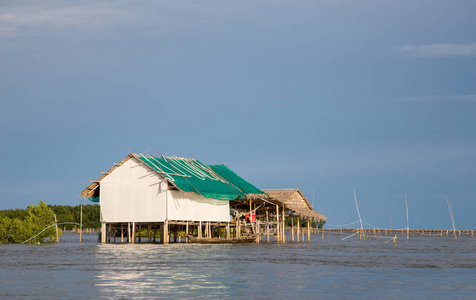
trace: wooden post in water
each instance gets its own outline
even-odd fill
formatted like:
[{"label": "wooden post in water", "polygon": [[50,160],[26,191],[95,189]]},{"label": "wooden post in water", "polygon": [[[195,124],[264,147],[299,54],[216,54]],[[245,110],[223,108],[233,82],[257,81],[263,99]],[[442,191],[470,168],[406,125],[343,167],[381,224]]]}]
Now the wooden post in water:
[{"label": "wooden post in water", "polygon": [[230,239],[231,237],[230,228],[230,224],[228,221],[226,228],[226,239]]},{"label": "wooden post in water", "polygon": [[280,239],[280,227],[279,222],[280,224],[279,217],[279,207],[277,203],[276,206],[276,223],[277,221],[276,230],[277,238],[277,242],[278,242],[282,241]]},{"label": "wooden post in water", "polygon": [[57,218],[55,213],[54,215],[55,225],[56,231],[56,235],[57,239],[56,242],[59,243],[59,236],[58,231]]},{"label": "wooden post in water", "polygon": [[132,240],[131,228],[131,224],[132,223],[128,222],[127,238],[127,243],[132,243],[131,238]]},{"label": "wooden post in water", "polygon": [[102,243],[106,243],[106,222],[102,222],[101,231],[101,241]]},{"label": "wooden post in water", "polygon": [[136,242],[136,226],[135,222],[132,222],[132,243],[135,244]]},{"label": "wooden post in water", "polygon": [[186,223],[185,242],[188,243],[188,239],[187,235],[189,234],[189,222],[187,221]]},{"label": "wooden post in water", "polygon": [[407,241],[409,238],[409,227],[408,212],[407,197],[405,194],[406,213],[407,223]]},{"label": "wooden post in water", "polygon": [[266,242],[270,243],[269,242],[269,219],[268,212],[266,209]]},{"label": "wooden post in water", "polygon": [[241,223],[238,219],[236,222],[235,232],[236,230],[236,238],[240,238],[241,234]]},{"label": "wooden post in water", "polygon": [[293,220],[294,222],[294,218],[292,215],[291,220],[291,239],[293,243],[294,241],[294,227]]},{"label": "wooden post in water", "polygon": [[164,222],[165,223],[161,225],[161,234],[160,236],[162,245],[163,244],[168,244],[169,242],[168,235],[169,237],[168,222],[166,219]]},{"label": "wooden post in water", "polygon": [[283,204],[282,211],[282,241],[284,244],[286,240],[285,233],[285,207]]},{"label": "wooden post in water", "polygon": [[310,242],[310,220],[308,217],[307,224],[307,228],[308,226],[307,233],[308,242]]},{"label": "wooden post in water", "polygon": [[199,225],[197,229],[197,232],[198,238],[202,238],[203,237],[202,230],[202,221],[199,221]]},{"label": "wooden post in water", "polygon": [[258,235],[258,237],[256,239],[256,243],[260,243],[261,237],[261,227],[260,220],[257,220],[256,222],[257,228],[256,232]]},{"label": "wooden post in water", "polygon": [[297,242],[301,241],[300,240],[300,216],[298,216],[297,223],[296,239]]},{"label": "wooden post in water", "polygon": [[153,237],[153,243],[156,243],[156,237],[157,225],[154,226]]},{"label": "wooden post in water", "polygon": [[108,243],[112,242],[111,241],[111,223],[109,224],[108,237]]},{"label": "wooden post in water", "polygon": [[121,243],[124,243],[124,233],[123,226],[124,226],[121,222]]},{"label": "wooden post in water", "polygon": [[82,239],[82,220],[83,208],[82,201],[81,199],[81,203],[80,218],[80,234],[79,243],[81,243]]}]

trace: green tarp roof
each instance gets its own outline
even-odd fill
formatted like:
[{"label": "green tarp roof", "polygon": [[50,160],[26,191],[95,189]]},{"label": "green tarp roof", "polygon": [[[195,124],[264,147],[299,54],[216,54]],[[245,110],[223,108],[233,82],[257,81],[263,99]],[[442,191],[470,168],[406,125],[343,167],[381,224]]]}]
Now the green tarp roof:
[{"label": "green tarp roof", "polygon": [[186,192],[191,192],[203,195],[208,198],[231,201],[240,198],[244,198],[250,194],[265,194],[263,192],[239,176],[226,166],[222,165],[213,165],[207,166],[195,159],[182,158],[178,157],[156,157],[148,155],[136,155],[136,157],[160,174],[171,181],[180,189]]}]

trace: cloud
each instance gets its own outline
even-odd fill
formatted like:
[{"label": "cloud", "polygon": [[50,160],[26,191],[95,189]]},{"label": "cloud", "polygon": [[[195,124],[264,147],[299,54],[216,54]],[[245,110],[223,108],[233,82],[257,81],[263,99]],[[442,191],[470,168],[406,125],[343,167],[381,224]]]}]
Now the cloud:
[{"label": "cloud", "polygon": [[0,12],[0,39],[6,39],[26,36],[41,37],[56,34],[68,36],[72,33],[85,33],[89,37],[110,38],[111,35],[123,36],[128,34],[148,37],[163,36],[175,36],[179,34],[212,34],[237,30],[242,30],[245,26],[257,28],[299,23],[315,20],[316,16],[313,12],[316,6],[315,1],[304,0],[297,6],[285,0],[241,1],[228,1],[212,0],[201,2],[191,0],[175,1],[166,1],[146,0],[135,2],[123,0],[107,1],[99,1],[87,0],[78,2],[63,0],[46,0],[42,1],[27,0],[23,1],[13,1],[2,6]]},{"label": "cloud", "polygon": [[391,101],[400,102],[454,102],[476,102],[476,94],[469,94],[467,95],[431,95],[419,97],[406,97],[402,98],[394,99]]},{"label": "cloud", "polygon": [[0,14],[0,39],[5,39],[20,36],[33,35],[37,32],[46,32],[59,29],[73,29],[81,31],[93,30],[110,25],[113,25],[125,20],[132,19],[134,14],[123,9],[118,9],[101,5],[89,4],[81,6],[69,6],[52,8],[44,6],[20,7],[10,8],[8,12]]},{"label": "cloud", "polygon": [[411,56],[417,58],[433,58],[437,57],[460,56],[476,56],[476,43],[461,44],[457,44],[439,43],[441,44],[421,45],[416,46],[414,45],[407,45],[394,48],[400,52]]}]

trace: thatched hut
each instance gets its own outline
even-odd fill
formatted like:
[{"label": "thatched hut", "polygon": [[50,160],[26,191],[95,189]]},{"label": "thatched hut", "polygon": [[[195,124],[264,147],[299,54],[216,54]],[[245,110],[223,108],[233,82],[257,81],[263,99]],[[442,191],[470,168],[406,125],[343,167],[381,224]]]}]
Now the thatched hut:
[{"label": "thatched hut", "polygon": [[328,219],[323,215],[315,212],[309,202],[299,189],[295,188],[296,189],[264,189],[263,191],[272,199],[276,200],[282,205],[284,205],[287,210],[299,216],[317,221]]}]

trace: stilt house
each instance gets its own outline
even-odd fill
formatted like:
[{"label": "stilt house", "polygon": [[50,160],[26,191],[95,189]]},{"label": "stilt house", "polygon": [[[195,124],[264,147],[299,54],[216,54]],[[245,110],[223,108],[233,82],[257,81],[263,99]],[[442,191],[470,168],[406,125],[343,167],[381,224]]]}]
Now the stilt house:
[{"label": "stilt house", "polygon": [[[161,242],[168,243],[170,225],[197,226],[200,234],[202,229],[202,222],[207,222],[209,227],[211,222],[217,223],[230,223],[230,208],[229,201],[266,195],[265,193],[240,177],[225,165],[205,165],[195,159],[191,158],[156,156],[137,154],[129,154],[126,158],[116,164],[108,171],[82,191],[81,195],[100,203],[102,233],[106,232],[107,225],[121,228],[123,232],[126,225],[129,241],[133,235],[135,241],[137,226],[147,226],[150,240],[151,230],[155,230],[160,229]],[[102,234],[102,242],[106,242],[106,235]]]}]

